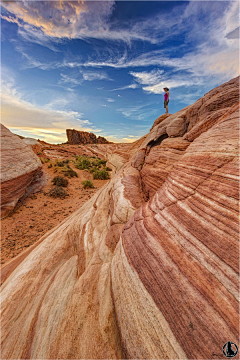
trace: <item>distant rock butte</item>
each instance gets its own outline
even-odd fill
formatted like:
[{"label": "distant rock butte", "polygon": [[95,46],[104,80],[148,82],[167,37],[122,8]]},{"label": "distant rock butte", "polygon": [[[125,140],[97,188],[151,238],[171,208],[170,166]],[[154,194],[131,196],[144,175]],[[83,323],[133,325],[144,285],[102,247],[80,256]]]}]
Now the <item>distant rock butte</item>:
[{"label": "distant rock butte", "polygon": [[57,226],[44,235],[37,243],[4,266],[2,270],[2,358],[7,359],[131,359],[211,359],[220,354],[223,346],[228,340],[238,344],[239,309],[238,305],[239,255],[238,241],[239,229],[238,215],[239,177],[239,102],[239,77],[214,89],[190,106],[155,123],[150,132],[137,141],[124,147],[102,146],[111,147],[111,152],[105,154],[110,162],[115,165],[115,176],[78,210]]},{"label": "distant rock butte", "polygon": [[13,210],[17,202],[24,194],[29,186],[33,183],[35,179],[41,177],[41,173],[42,165],[40,160],[34,153],[31,147],[27,144],[18,136],[14,134],[1,123],[1,218],[6,216],[11,210]]},{"label": "distant rock butte", "polygon": [[66,129],[67,137],[68,139],[67,143],[70,144],[108,144],[112,142],[107,141],[104,137],[98,136],[98,137],[93,133],[86,132],[73,129]]}]

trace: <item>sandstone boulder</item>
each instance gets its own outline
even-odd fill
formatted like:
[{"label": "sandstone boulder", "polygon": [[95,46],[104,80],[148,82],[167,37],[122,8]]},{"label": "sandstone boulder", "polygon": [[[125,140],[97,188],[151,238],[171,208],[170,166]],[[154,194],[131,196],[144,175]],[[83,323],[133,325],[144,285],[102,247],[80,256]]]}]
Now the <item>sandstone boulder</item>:
[{"label": "sandstone boulder", "polygon": [[32,148],[16,135],[10,132],[5,126],[1,124],[1,217],[5,217],[11,210],[13,210],[18,200],[23,196],[27,189],[41,171],[42,165],[39,159],[32,150]]},{"label": "sandstone boulder", "polygon": [[111,143],[104,138],[105,137],[98,136],[98,138],[95,134],[87,132],[75,130],[76,129],[66,129],[66,131],[69,145],[70,144],[106,144]]},{"label": "sandstone boulder", "polygon": [[162,115],[155,120],[152,127],[151,127],[150,131],[157,125],[159,124],[164,120],[172,114],[164,114]]},{"label": "sandstone boulder", "polygon": [[166,133],[167,133],[169,137],[174,137],[183,136],[185,133],[187,129],[186,119],[183,117],[177,117],[168,125],[166,129]]}]

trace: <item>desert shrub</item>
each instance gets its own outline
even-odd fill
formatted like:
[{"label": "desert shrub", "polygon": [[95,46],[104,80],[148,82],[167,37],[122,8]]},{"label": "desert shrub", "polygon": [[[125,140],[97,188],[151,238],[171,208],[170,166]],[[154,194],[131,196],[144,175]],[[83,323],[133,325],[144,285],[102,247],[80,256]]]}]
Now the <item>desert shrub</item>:
[{"label": "desert shrub", "polygon": [[52,163],[51,162],[48,166],[48,168],[51,168],[52,167]]},{"label": "desert shrub", "polygon": [[89,169],[91,165],[91,163],[89,159],[84,157],[79,157],[81,156],[77,157],[77,162],[75,163],[75,167],[81,170]]},{"label": "desert shrub", "polygon": [[93,183],[89,180],[86,180],[82,182],[83,188],[85,189],[89,188],[93,188],[94,187]]},{"label": "desert shrub", "polygon": [[58,186],[62,187],[60,186],[67,187],[68,185],[68,180],[65,178],[61,176],[57,176],[53,178],[52,181],[54,185]]},{"label": "desert shrub", "polygon": [[43,164],[48,162],[51,160],[48,158],[40,157],[40,159]]},{"label": "desert shrub", "polygon": [[70,195],[63,189],[64,188],[60,186],[56,186],[52,188],[51,188],[47,194],[52,197],[57,198],[64,198]]},{"label": "desert shrub", "polygon": [[70,168],[71,169],[61,171],[64,175],[65,176],[70,178],[74,177],[78,177],[78,175],[74,170]]},{"label": "desert shrub", "polygon": [[41,155],[43,153],[41,152],[37,152],[37,155]]},{"label": "desert shrub", "polygon": [[99,159],[98,162],[100,164],[105,165],[107,161],[103,159]]},{"label": "desert shrub", "polygon": [[107,170],[105,171],[111,171],[113,170],[109,167],[104,168]]},{"label": "desert shrub", "polygon": [[111,171],[111,169],[105,166],[107,161],[99,158],[93,157],[78,156],[74,159],[76,160],[74,164],[76,168],[80,169],[81,170],[86,170],[93,174],[93,178],[96,179],[101,179],[105,180],[110,178],[108,171]]},{"label": "desert shrub", "polygon": [[65,165],[63,161],[61,161],[55,160],[55,162],[54,166],[63,167],[65,166],[63,165]]},{"label": "desert shrub", "polygon": [[110,177],[109,173],[105,170],[95,170],[93,173],[93,179],[106,180],[108,180]]}]

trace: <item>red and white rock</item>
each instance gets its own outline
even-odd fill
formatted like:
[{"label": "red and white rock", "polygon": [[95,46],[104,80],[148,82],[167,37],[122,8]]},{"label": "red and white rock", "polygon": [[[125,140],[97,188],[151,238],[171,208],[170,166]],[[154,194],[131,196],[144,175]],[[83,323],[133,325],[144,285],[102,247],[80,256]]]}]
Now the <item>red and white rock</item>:
[{"label": "red and white rock", "polygon": [[[238,127],[239,123],[238,80],[234,79],[210,92],[191,106],[156,123],[148,134],[129,146],[102,145],[102,151],[115,169],[113,178],[78,210],[44,236],[34,245],[3,267],[4,281],[2,287],[2,358],[7,359],[94,359],[99,358],[118,359],[122,358],[147,359],[211,359],[220,353],[227,340],[238,343],[239,310],[238,305],[238,253],[238,197],[239,191]],[[179,118],[185,120],[186,130],[185,135],[179,137]],[[172,137],[168,139],[168,131],[172,131]]]},{"label": "red and white rock", "polygon": [[32,150],[31,146],[27,144],[16,135],[10,132],[5,126],[1,124],[1,217],[5,217],[11,210],[13,210],[17,202],[24,194],[27,188],[32,182],[41,170],[42,166],[41,162]]}]

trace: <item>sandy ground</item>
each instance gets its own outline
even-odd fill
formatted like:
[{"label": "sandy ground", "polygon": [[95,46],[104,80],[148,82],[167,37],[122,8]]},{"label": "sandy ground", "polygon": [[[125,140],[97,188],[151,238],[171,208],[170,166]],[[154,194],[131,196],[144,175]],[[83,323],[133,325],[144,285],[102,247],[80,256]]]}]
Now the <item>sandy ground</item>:
[{"label": "sandy ground", "polygon": [[[1,265],[6,263],[38,240],[43,235],[49,230],[58,224],[69,215],[81,207],[88,199],[92,197],[95,192],[107,182],[107,180],[93,180],[92,176],[89,172],[76,169],[70,162],[70,166],[77,172],[78,177],[71,178],[67,178],[69,182],[67,189],[69,196],[64,199],[53,198],[46,194],[53,185],[51,181],[55,176],[60,175],[60,167],[57,173],[54,173],[54,167],[48,168],[49,163],[43,163],[43,172],[49,174],[50,178],[40,192],[30,195],[26,198],[18,201],[13,213],[1,221]],[[91,180],[94,185],[94,189],[83,189],[82,181],[87,179]],[[66,156],[61,154],[63,159],[73,159],[73,154],[66,154]],[[39,151],[39,146],[38,147],[32,150]],[[54,157],[50,161],[54,164]],[[43,157],[42,154],[38,157]]]}]

